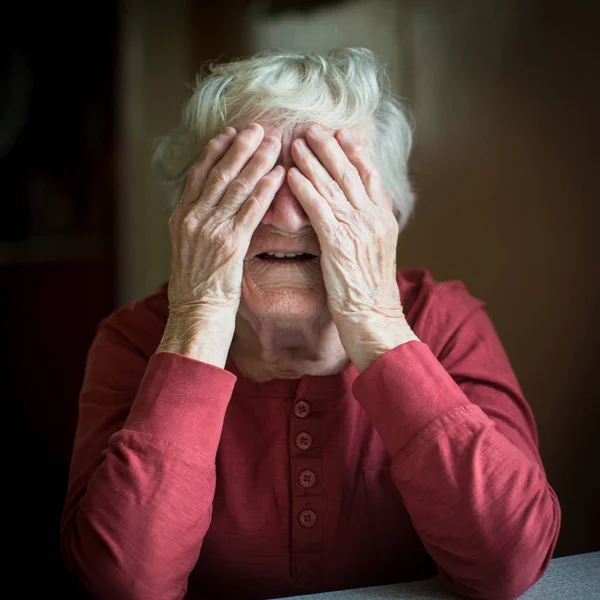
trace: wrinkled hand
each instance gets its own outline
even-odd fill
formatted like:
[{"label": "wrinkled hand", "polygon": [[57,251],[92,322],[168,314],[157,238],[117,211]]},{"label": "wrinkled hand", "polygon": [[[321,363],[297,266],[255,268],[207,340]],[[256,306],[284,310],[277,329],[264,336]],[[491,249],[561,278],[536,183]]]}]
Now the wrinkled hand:
[{"label": "wrinkled hand", "polygon": [[285,179],[285,168],[276,165],[280,151],[280,140],[271,136],[265,137],[263,128],[257,124],[251,124],[238,134],[231,126],[209,142],[201,158],[191,170],[182,197],[169,222],[171,242],[171,273],[168,287],[169,315],[158,351],[175,352],[223,368],[234,333],[235,319],[242,293],[243,263],[253,234]]},{"label": "wrinkled hand", "polygon": [[321,246],[321,264],[330,310],[344,346],[351,360],[362,372],[381,354],[407,341],[418,340],[406,322],[396,279],[396,252],[399,228],[392,211],[391,199],[385,190],[382,179],[357,135],[347,130],[332,135],[316,125],[307,130],[306,139],[298,138],[292,146],[292,156],[297,167],[288,170],[288,184],[306,212],[317,235]]},{"label": "wrinkled hand", "polygon": [[169,222],[171,242],[171,274],[168,288],[170,312],[203,309],[227,309],[235,313],[240,303],[244,260],[253,234],[284,180],[285,170],[280,166],[276,166],[281,146],[280,140],[273,136],[264,137],[263,127],[253,123],[239,133],[230,127],[209,142],[201,158],[191,170],[181,200]]}]

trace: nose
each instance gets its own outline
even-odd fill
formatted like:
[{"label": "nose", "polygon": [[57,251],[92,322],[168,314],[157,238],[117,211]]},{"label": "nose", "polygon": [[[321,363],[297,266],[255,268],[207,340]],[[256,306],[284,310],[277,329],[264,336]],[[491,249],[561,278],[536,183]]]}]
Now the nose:
[{"label": "nose", "polygon": [[310,220],[299,202],[292,192],[286,180],[275,195],[271,204],[264,216],[261,222],[264,225],[270,225],[280,231],[288,233],[297,233],[311,226]]}]

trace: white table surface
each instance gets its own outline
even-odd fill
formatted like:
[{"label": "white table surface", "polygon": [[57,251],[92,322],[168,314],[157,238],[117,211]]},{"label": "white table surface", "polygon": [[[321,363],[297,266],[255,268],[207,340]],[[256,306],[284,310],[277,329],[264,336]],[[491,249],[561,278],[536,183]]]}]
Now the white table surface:
[{"label": "white table surface", "polygon": [[[519,598],[525,600],[600,600],[600,551],[552,559],[542,579],[533,586]],[[349,590],[345,590],[288,598],[288,600],[455,600],[460,597],[449,592],[437,578],[421,581]]]}]

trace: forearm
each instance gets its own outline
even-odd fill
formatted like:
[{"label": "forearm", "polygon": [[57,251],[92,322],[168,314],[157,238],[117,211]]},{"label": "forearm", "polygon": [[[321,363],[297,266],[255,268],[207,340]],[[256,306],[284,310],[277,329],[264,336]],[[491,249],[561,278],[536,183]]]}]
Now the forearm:
[{"label": "forearm", "polygon": [[[204,536],[209,525],[215,485],[215,459],[225,414],[235,379],[230,373],[172,354],[160,353],[151,358],[128,417],[121,430],[111,436],[101,461],[92,473],[72,473],[61,530],[63,551],[70,567],[98,598],[141,598],[145,600],[182,598],[190,571],[196,562]],[[86,459],[75,448],[75,464],[86,464]]]},{"label": "forearm", "polygon": [[429,425],[395,459],[392,469],[393,476],[415,528],[428,552],[438,565],[443,577],[453,590],[466,597],[490,600],[508,600],[519,596],[541,577],[552,556],[560,526],[560,510],[558,502],[540,466],[530,460],[495,429],[490,421],[474,405],[457,407]]},{"label": "forearm", "polygon": [[[494,422],[476,405],[472,403],[423,344],[411,344],[374,366],[373,378],[355,382],[355,393],[382,437],[392,456],[392,475],[417,532],[451,587],[460,594],[471,598],[505,599],[521,594],[540,577],[552,555],[560,524],[560,507],[539,462],[517,447],[499,431]],[[377,370],[387,361],[388,367]]]},{"label": "forearm", "polygon": [[92,477],[83,496],[62,528],[63,553],[70,568],[92,594],[101,600],[117,598],[141,600],[175,600],[183,597],[189,575],[195,564],[209,524],[215,483],[214,470],[200,458],[163,442],[128,433],[119,433],[112,438],[105,460]]}]

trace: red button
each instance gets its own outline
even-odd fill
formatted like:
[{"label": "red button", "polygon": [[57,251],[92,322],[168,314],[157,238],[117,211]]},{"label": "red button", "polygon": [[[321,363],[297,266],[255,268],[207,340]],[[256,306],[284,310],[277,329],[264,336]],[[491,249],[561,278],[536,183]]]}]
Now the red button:
[{"label": "red button", "polygon": [[314,486],[316,480],[316,476],[314,472],[308,469],[305,469],[299,473],[298,477],[298,481],[301,486],[305,488],[310,488]]},{"label": "red button", "polygon": [[313,440],[312,436],[307,432],[301,432],[297,434],[295,439],[296,447],[302,450],[308,450],[312,446]]},{"label": "red button", "polygon": [[305,400],[300,400],[295,404],[294,409],[294,413],[296,417],[300,418],[304,418],[308,416],[310,412],[310,406]]},{"label": "red button", "polygon": [[298,516],[298,520],[301,526],[308,528],[313,527],[316,523],[317,518],[315,512],[310,509],[306,509],[301,511]]}]

